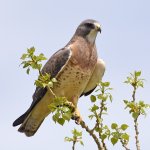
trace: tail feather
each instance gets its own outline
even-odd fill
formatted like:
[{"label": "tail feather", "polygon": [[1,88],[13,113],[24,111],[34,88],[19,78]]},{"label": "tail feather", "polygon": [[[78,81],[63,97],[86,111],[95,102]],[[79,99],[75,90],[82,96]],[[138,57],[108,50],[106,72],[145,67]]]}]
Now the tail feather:
[{"label": "tail feather", "polygon": [[45,119],[41,120],[38,120],[34,118],[31,114],[30,112],[30,114],[27,112],[25,113],[18,118],[13,122],[13,126],[16,126],[21,124],[21,125],[18,130],[19,132],[24,133],[25,133],[25,135],[29,137],[34,135],[37,131],[40,126],[44,120]]},{"label": "tail feather", "polygon": [[44,119],[40,121],[41,120],[37,120],[33,118],[33,117],[29,115],[24,121],[20,127],[19,127],[18,131],[24,133],[25,133],[25,135],[29,137],[34,135],[37,131],[40,126],[44,120]]},{"label": "tail feather", "polygon": [[13,122],[13,125],[14,127],[19,125],[23,123],[27,116],[28,115],[27,112],[25,113],[18,118]]}]

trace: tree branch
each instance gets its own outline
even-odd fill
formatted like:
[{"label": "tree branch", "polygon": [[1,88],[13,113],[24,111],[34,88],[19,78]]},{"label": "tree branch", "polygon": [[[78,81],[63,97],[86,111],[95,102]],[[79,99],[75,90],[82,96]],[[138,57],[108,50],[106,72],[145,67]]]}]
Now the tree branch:
[{"label": "tree branch", "polygon": [[132,102],[135,102],[135,98],[136,90],[136,88],[137,90],[136,85],[132,85],[134,89],[133,91],[132,98]]},{"label": "tree branch", "polygon": [[[104,108],[104,101],[102,100],[100,105],[101,105],[100,109],[100,113],[99,116],[101,120],[100,124],[98,124],[99,128],[101,128],[102,130],[103,126],[103,121],[102,123],[103,119],[102,121],[102,116]],[[99,133],[99,136],[101,140],[103,148],[106,150],[107,150],[106,144],[105,143],[103,138],[102,140],[102,136],[100,131]]]},{"label": "tree branch", "polygon": [[130,150],[127,146],[127,144],[124,144],[123,140],[121,138],[120,141],[122,145],[123,148],[124,146],[125,150]]},{"label": "tree branch", "polygon": [[73,141],[73,143],[72,150],[75,150],[75,147],[76,141]]},{"label": "tree branch", "polygon": [[140,150],[140,144],[138,136],[139,135],[138,126],[138,120],[137,122],[138,118],[138,116],[135,120],[134,118],[134,126],[136,135],[135,136],[136,142],[136,146],[137,150]]},{"label": "tree branch", "polygon": [[92,137],[97,145],[98,149],[99,150],[104,150],[98,139],[94,133],[93,134],[93,130],[90,130],[88,126],[86,125],[84,121],[83,120],[80,124],[82,128],[86,130]]},{"label": "tree branch", "polygon": [[[137,117],[137,118],[134,119],[134,122],[135,134],[136,146],[137,150],[141,150],[140,149],[139,136],[138,138],[139,134],[138,127],[138,118],[139,114]],[[136,99],[135,96],[137,88],[137,83],[138,83],[136,75],[136,73],[134,78],[135,78],[134,84],[132,84],[133,88],[134,88],[132,96],[132,100],[134,103]]]}]

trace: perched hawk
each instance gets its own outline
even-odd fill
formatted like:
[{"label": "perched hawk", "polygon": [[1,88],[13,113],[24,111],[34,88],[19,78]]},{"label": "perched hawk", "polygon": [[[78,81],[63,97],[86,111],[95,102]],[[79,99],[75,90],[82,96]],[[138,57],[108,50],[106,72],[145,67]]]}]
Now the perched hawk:
[{"label": "perched hawk", "polygon": [[[52,78],[56,78],[58,82],[54,84],[53,91],[57,96],[61,97],[65,97],[74,104],[76,108],[75,111],[75,115],[78,116],[76,120],[79,124],[82,119],[79,112],[77,108],[77,104],[79,97],[83,95],[87,96],[96,88],[97,84],[102,77],[104,73],[105,69],[105,65],[103,59],[98,59],[97,52],[95,44],[95,40],[98,32],[101,32],[100,24],[97,21],[89,19],[82,22],[78,27],[74,35],[68,44],[63,48],[58,51],[49,59],[45,65],[42,70],[43,73],[50,73]],[[50,92],[48,88],[43,88],[37,87],[33,95],[33,101],[30,107],[24,114],[14,121],[13,126],[21,125],[18,130],[18,131],[26,134],[26,136],[33,136],[39,128],[41,124],[51,111],[47,106],[52,102],[53,96],[51,92]]]}]

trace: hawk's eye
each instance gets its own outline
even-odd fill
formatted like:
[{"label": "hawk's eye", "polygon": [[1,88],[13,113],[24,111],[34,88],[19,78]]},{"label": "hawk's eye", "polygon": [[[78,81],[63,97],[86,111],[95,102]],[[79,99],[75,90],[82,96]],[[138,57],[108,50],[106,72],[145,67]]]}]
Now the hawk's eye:
[{"label": "hawk's eye", "polygon": [[94,29],[95,28],[94,25],[95,24],[89,23],[84,24],[89,28]]}]

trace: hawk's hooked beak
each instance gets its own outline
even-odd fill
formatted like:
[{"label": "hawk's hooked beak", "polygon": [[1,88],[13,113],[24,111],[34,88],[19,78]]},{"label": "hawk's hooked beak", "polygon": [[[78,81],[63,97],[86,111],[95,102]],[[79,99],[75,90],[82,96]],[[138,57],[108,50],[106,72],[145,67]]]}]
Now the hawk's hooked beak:
[{"label": "hawk's hooked beak", "polygon": [[96,30],[100,32],[101,34],[101,28],[99,23],[94,23],[95,25]]}]

